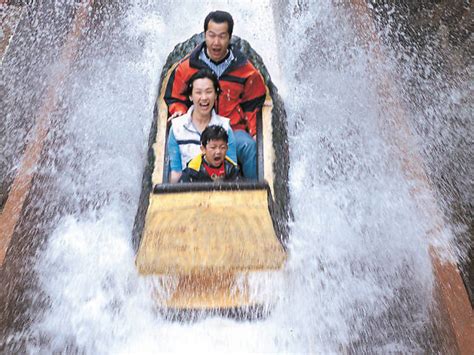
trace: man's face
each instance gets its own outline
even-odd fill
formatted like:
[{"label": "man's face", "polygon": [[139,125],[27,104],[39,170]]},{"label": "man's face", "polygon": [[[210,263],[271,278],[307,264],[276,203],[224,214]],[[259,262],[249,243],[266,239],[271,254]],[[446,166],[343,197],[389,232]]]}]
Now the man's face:
[{"label": "man's face", "polygon": [[216,23],[211,20],[208,24],[207,32],[206,30],[205,35],[205,40],[209,57],[214,61],[217,62],[225,57],[230,43],[230,37],[228,31],[228,26],[227,22],[220,23]]},{"label": "man's face", "polygon": [[211,165],[215,167],[219,167],[223,162],[225,158],[228,147],[227,143],[223,140],[210,140],[205,147],[201,144],[201,150],[207,162]]}]

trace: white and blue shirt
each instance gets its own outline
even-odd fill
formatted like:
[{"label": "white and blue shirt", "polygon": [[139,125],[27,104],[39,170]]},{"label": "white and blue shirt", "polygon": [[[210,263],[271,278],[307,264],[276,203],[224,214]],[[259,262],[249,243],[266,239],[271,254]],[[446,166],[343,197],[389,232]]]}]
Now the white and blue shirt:
[{"label": "white and blue shirt", "polygon": [[[201,133],[196,128],[192,121],[192,113],[195,107],[191,106],[187,112],[182,116],[173,119],[168,138],[168,153],[170,161],[170,169],[173,171],[182,171],[186,166],[188,162],[196,156],[201,153],[200,146]],[[237,160],[235,140],[233,132],[230,126],[230,120],[222,116],[218,115],[212,109],[211,118],[209,125],[219,125],[226,129],[228,136],[228,147],[227,156],[231,159],[236,162]]]},{"label": "white and blue shirt", "polygon": [[218,63],[217,63],[213,61],[207,56],[206,51],[206,46],[203,46],[203,48],[200,53],[199,55],[199,59],[205,63],[214,73],[217,77],[219,80],[222,75],[227,69],[235,58],[231,49],[229,47],[229,52],[226,58],[220,62]]}]

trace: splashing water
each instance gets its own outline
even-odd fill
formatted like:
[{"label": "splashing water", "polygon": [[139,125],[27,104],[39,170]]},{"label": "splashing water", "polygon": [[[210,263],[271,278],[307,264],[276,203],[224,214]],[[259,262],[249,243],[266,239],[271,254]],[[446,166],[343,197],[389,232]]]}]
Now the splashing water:
[{"label": "splashing water", "polygon": [[[39,287],[46,300],[28,329],[7,339],[11,344],[25,337],[29,352],[75,349],[89,353],[168,352],[281,352],[285,353],[384,352],[419,352],[429,349],[433,277],[426,234],[433,225],[419,210],[410,193],[411,182],[407,180],[386,139],[390,134],[383,120],[390,117],[377,89],[377,75],[386,70],[393,70],[389,63],[377,63],[371,52],[360,43],[350,22],[349,10],[327,3],[295,1],[277,3],[243,1],[237,5],[229,1],[181,2],[140,3],[101,11],[108,25],[97,31],[82,54],[69,79],[68,90],[62,93],[67,119],[53,129],[51,140],[59,139],[61,150],[48,150],[50,164],[38,172],[53,181],[52,200],[65,200],[68,207],[55,214],[51,232],[37,256],[35,266]],[[263,59],[283,97],[287,109],[290,140],[290,187],[293,214],[289,246],[290,258],[282,276],[279,302],[267,319],[251,322],[212,317],[188,324],[167,322],[154,312],[150,291],[135,269],[131,235],[141,187],[141,179],[146,162],[147,143],[161,68],[173,46],[201,30],[203,18],[212,9],[230,10],[236,23],[234,33],[248,40]],[[450,233],[439,243],[450,246]],[[113,20],[108,11],[118,14]]]}]

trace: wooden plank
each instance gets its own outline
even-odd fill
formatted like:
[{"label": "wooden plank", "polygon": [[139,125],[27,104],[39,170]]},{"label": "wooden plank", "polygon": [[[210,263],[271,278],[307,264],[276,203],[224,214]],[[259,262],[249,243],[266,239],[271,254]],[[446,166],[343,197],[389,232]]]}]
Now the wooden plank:
[{"label": "wooden plank", "polygon": [[437,284],[437,291],[439,294],[441,306],[443,307],[444,312],[447,316],[447,322],[456,340],[458,348],[460,354],[466,355],[474,353],[474,319],[473,310],[469,300],[468,294],[458,269],[456,265],[450,262],[442,262],[440,257],[432,250],[432,258]]},{"label": "wooden plank", "polygon": [[89,15],[89,7],[93,4],[94,0],[89,0],[78,6],[77,10],[63,48],[62,48],[59,60],[62,65],[59,70],[55,72],[46,90],[45,98],[39,111],[35,122],[35,126],[31,134],[31,138],[25,149],[17,174],[11,186],[8,197],[0,216],[0,265],[3,265],[6,253],[17,224],[19,220],[32,183],[34,169],[40,160],[42,151],[50,128],[51,122],[50,116],[57,108],[58,103],[63,83],[77,53],[79,49],[79,41],[88,21]]},{"label": "wooden plank", "polygon": [[0,13],[0,28],[2,35],[0,38],[0,62],[2,64],[8,49],[9,44],[23,15],[25,10],[24,5],[11,5],[7,4],[7,0],[0,0],[0,6],[2,6]]},{"label": "wooden plank", "polygon": [[155,288],[154,297],[159,306],[175,309],[205,309],[220,308],[218,309],[251,306],[257,303],[249,296],[249,287],[248,282],[239,282],[238,288],[236,283],[237,275],[233,273],[212,274],[204,273],[196,274],[179,277],[176,284],[170,287],[169,280],[164,279],[154,282]]},{"label": "wooden plank", "polygon": [[272,196],[275,196],[274,187],[274,179],[273,164],[275,160],[275,152],[273,144],[272,128],[273,101],[270,95],[268,87],[266,89],[266,99],[262,111],[263,148],[264,154],[264,178],[268,183],[271,190]]},{"label": "wooden plank", "polygon": [[281,269],[286,259],[286,255],[274,232],[272,220],[268,209],[267,190],[254,190],[250,191],[211,191],[150,195],[150,204],[145,223],[143,238],[137,256],[137,266],[140,274],[181,275],[204,272],[225,273],[239,271]]}]

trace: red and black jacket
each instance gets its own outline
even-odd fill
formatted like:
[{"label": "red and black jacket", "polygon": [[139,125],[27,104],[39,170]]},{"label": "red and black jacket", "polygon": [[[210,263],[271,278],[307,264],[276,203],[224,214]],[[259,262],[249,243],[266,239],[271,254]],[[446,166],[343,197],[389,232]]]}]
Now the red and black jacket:
[{"label": "red and black jacket", "polygon": [[[214,181],[209,174],[204,165],[205,161],[202,154],[200,154],[188,162],[187,166],[182,172],[179,182],[214,182]],[[240,180],[240,171],[236,163],[226,156],[223,163],[225,172],[224,174],[223,181],[236,181]]]},{"label": "red and black jacket", "polygon": [[[256,129],[257,115],[260,111],[264,103],[266,94],[266,89],[262,76],[258,71],[242,53],[236,48],[231,48],[234,58],[232,62],[219,79],[221,90],[216,106],[216,110],[219,115],[229,118],[231,126],[234,130],[245,130],[252,136],[256,134]],[[178,111],[186,112],[191,104],[188,97],[182,95],[186,88],[186,84],[190,77],[200,69],[210,69],[204,62],[199,59],[200,54],[206,43],[203,42],[181,61],[172,73],[168,82],[164,98],[168,106],[168,110],[170,115]]]}]

